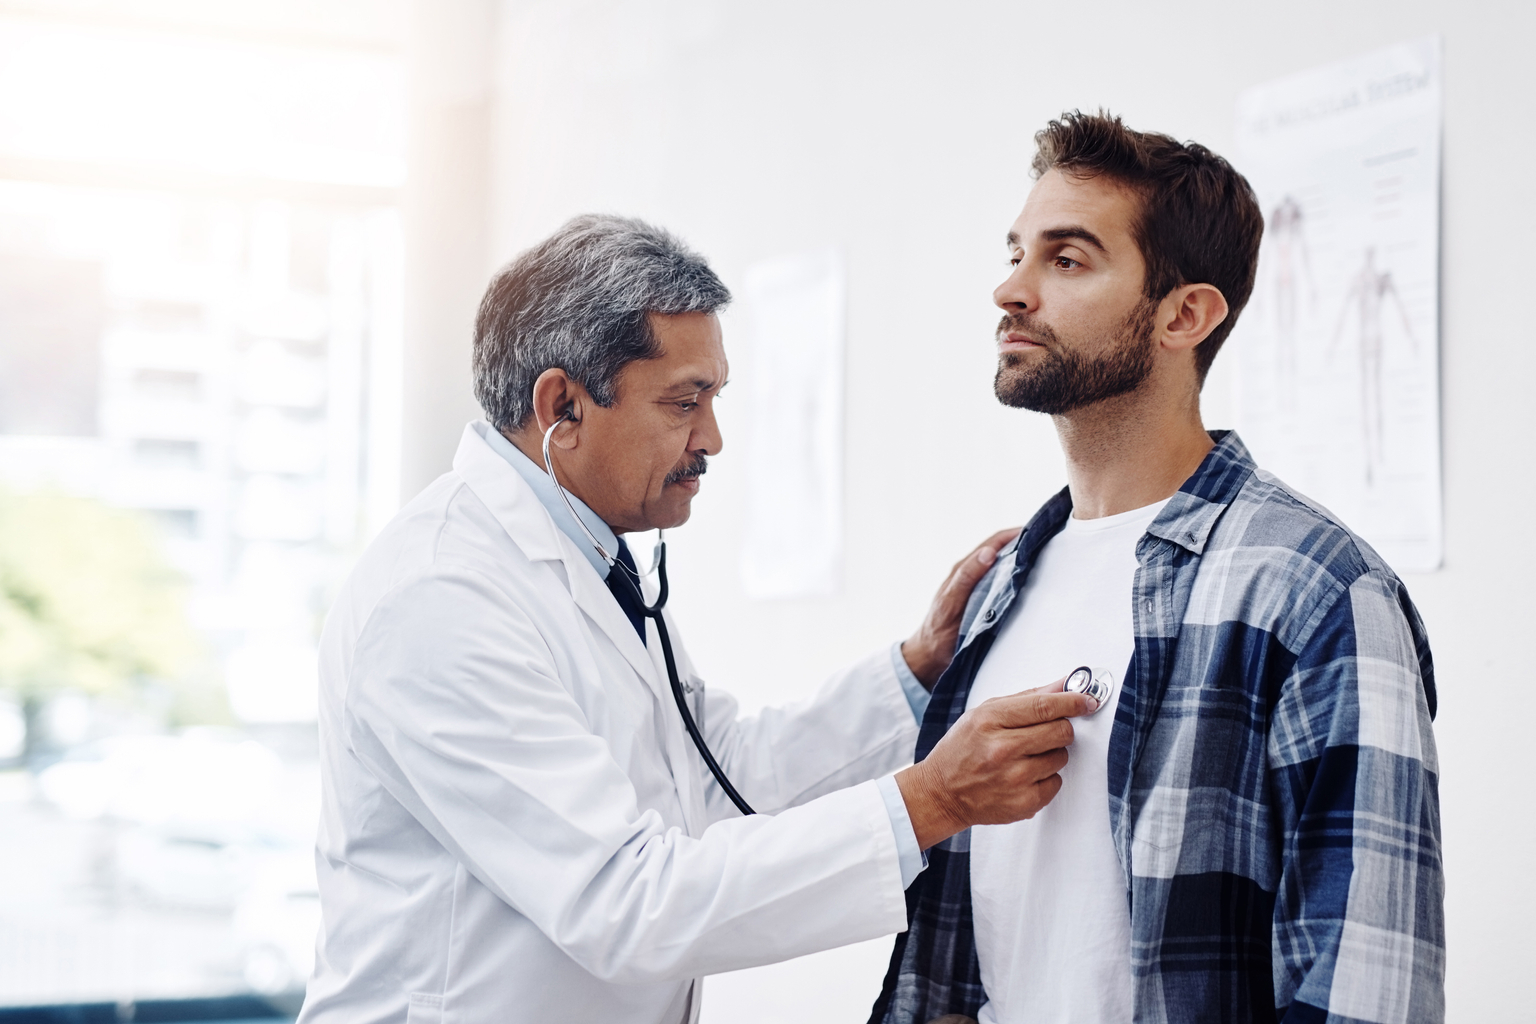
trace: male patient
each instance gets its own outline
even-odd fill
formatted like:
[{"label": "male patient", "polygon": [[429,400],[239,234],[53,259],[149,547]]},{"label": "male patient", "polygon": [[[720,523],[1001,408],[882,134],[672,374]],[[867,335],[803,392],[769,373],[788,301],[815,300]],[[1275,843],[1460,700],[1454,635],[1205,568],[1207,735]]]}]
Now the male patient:
[{"label": "male patient", "polygon": [[1116,118],[1071,113],[1038,133],[1034,187],[1006,239],[1012,271],[994,295],[1002,310],[996,392],[1002,403],[1052,415],[1066,459],[1068,486],[1041,509],[974,592],[955,659],[937,683],[918,738],[917,759],[979,703],[1089,667],[1111,688],[1099,712],[1074,722],[1075,738],[1057,799],[1029,821],[974,827],[932,847],[929,867],[908,890],[909,931],[899,937],[872,1023],[909,1024],[977,1018],[985,1024],[1298,1021],[1434,1022],[1443,1020],[1442,860],[1432,719],[1436,697],[1426,634],[1402,582],[1371,548],[1332,516],[1257,466],[1234,432],[1205,432],[1198,407],[1203,378],[1252,290],[1263,219],[1246,180],[1206,148],[1128,129]]}]

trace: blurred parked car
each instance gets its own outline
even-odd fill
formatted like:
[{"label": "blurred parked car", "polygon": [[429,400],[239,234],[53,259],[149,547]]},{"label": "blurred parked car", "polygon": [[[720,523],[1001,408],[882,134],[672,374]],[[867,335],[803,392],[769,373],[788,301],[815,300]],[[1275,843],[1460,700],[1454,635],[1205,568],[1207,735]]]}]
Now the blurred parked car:
[{"label": "blurred parked car", "polygon": [[313,862],[313,807],[284,788],[284,764],[272,750],[233,731],[197,729],[174,735],[114,737],[78,747],[38,775],[38,791],[71,818],[104,820],[115,824],[107,870],[119,892],[160,905],[199,910],[233,912],[248,975],[261,980],[260,992],[280,992],[306,978],[312,963],[318,903]]},{"label": "blurred parked car", "polygon": [[236,935],[240,944],[244,978],[254,992],[270,995],[301,991],[313,969],[316,939],[320,923],[320,906],[312,857],[273,859],[263,866],[257,879],[239,903],[234,920]]}]

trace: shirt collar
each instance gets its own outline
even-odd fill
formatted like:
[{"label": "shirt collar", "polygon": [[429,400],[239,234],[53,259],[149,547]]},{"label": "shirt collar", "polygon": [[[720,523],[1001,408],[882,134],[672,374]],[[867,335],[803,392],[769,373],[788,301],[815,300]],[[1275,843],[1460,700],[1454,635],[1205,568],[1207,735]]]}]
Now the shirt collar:
[{"label": "shirt collar", "polygon": [[[1235,431],[1210,431],[1214,446],[1197,469],[1168,501],[1147,529],[1147,533],[1176,544],[1196,554],[1201,554],[1212,530],[1222,514],[1257,468],[1252,456]],[[1032,567],[1039,550],[1062,529],[1072,510],[1070,491],[1065,488],[1049,500],[1030,521],[1019,538],[1014,565],[1015,586],[1021,585],[1023,578]]]},{"label": "shirt collar", "polygon": [[[493,427],[487,427],[483,435],[488,445],[518,472],[531,489],[559,529],[569,537],[586,557],[601,578],[606,579],[610,569],[572,515],[545,469],[536,464]],[[583,522],[607,551],[617,555],[619,540],[609,526],[578,497],[567,491],[570,502]]]},{"label": "shirt collar", "polygon": [[1201,554],[1214,526],[1257,468],[1253,458],[1235,431],[1210,431],[1214,446],[1197,469],[1171,499],[1149,527],[1147,533],[1178,545],[1196,554]]}]

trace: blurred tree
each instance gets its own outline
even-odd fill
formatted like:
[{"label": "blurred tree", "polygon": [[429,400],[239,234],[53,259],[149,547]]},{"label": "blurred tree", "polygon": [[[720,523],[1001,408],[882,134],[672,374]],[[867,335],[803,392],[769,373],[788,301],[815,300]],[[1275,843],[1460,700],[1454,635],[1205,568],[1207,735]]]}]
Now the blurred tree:
[{"label": "blurred tree", "polygon": [[48,492],[20,494],[0,489],[0,691],[8,691],[22,706],[27,724],[26,758],[38,751],[40,713],[50,696],[65,689],[132,699],[148,684],[180,682],[197,659],[198,644],[184,613],[184,582],[166,561],[152,527],[141,515],[111,508],[97,501]]}]

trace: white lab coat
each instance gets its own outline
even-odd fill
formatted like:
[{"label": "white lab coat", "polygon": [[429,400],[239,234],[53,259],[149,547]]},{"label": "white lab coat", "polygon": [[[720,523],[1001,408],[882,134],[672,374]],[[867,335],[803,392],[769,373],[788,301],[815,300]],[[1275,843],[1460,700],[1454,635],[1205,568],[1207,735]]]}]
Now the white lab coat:
[{"label": "white lab coat", "polygon": [[895,836],[875,779],[909,761],[917,726],[885,650],[832,679],[808,702],[739,719],[734,700],[698,680],[670,615],[668,625],[708,743],[744,797],[765,813],[745,819],[730,805],[690,744],[671,696],[653,623],[647,648],[581,551],[558,528],[518,473],[487,445],[479,422],[467,427],[450,471],[407,505],[362,557],[326,621],[321,660],[322,817],[317,854],[323,924],[301,1024],[512,1024],[518,1022],[677,1024],[698,1018],[698,978],[898,932],[907,924]]}]

